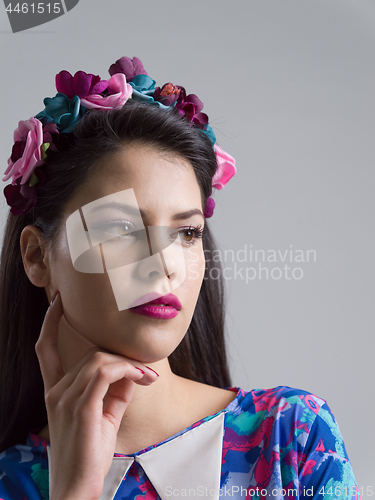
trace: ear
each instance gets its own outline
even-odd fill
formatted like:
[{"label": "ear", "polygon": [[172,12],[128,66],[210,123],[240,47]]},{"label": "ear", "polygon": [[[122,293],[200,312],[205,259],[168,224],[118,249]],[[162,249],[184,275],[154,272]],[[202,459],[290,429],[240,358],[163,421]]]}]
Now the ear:
[{"label": "ear", "polygon": [[33,225],[28,225],[23,230],[20,237],[20,243],[21,251],[25,272],[30,280],[35,286],[42,287],[48,286],[50,279],[49,254],[45,247],[45,241],[39,228]]}]

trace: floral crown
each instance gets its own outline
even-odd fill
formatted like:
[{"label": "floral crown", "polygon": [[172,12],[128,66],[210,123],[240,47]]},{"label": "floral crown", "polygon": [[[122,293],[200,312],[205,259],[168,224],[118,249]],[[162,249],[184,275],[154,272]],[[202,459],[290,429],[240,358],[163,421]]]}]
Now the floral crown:
[{"label": "floral crown", "polygon": [[[3,181],[12,178],[12,182],[4,188],[4,194],[13,215],[21,215],[30,211],[36,206],[38,189],[43,185],[45,178],[44,169],[47,150],[58,151],[59,134],[72,132],[87,110],[96,108],[104,111],[123,107],[130,98],[151,102],[166,110],[176,106],[180,115],[184,116],[190,124],[202,130],[210,139],[217,158],[217,169],[212,181],[212,187],[221,190],[236,172],[235,159],[216,145],[216,137],[208,122],[208,116],[202,112],[203,104],[195,94],[187,94],[184,87],[167,83],[161,87],[155,87],[156,83],[146,72],[141,61],[137,58],[122,57],[109,67],[110,80],[101,80],[100,76],[78,71],[72,76],[66,69],[56,75],[56,85],[57,93],[55,97],[44,99],[45,109],[28,120],[20,121],[14,133],[14,143]],[[212,217],[215,203],[210,195],[206,203],[204,214],[205,218]]]}]

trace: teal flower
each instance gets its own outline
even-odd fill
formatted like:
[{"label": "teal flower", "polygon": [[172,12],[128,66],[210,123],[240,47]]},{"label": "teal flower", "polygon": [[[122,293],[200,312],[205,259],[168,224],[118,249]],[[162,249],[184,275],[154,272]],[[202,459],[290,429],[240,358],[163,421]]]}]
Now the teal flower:
[{"label": "teal flower", "polygon": [[213,130],[210,125],[207,124],[205,129],[201,129],[208,137],[211,141],[212,146],[214,146],[216,142],[216,137]]},{"label": "teal flower", "polygon": [[151,78],[147,75],[141,74],[137,74],[132,80],[129,84],[133,88],[132,93],[132,97],[143,101],[147,101],[151,103],[154,103],[160,107],[166,109],[170,108],[170,106],[166,106],[160,102],[154,100],[153,96],[154,96],[156,82]]},{"label": "teal flower", "polygon": [[45,109],[35,117],[42,120],[45,117],[52,120],[57,126],[60,132],[66,132],[64,133],[72,132],[75,127],[82,117],[86,109],[86,108],[82,106],[80,98],[76,95],[70,100],[65,94],[58,92],[55,97],[51,98],[48,97],[44,99]]},{"label": "teal flower", "polygon": [[153,95],[155,90],[155,86],[156,82],[151,78],[148,75],[142,74],[135,76],[129,84],[133,89],[133,97],[136,97],[142,100],[153,101]]}]

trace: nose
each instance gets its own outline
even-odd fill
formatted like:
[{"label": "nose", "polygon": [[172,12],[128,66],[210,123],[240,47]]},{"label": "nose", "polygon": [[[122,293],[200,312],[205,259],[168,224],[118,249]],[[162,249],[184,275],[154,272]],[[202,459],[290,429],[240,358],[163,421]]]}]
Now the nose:
[{"label": "nose", "polygon": [[146,230],[150,253],[150,257],[140,260],[138,270],[139,278],[145,281],[155,281],[167,277],[174,285],[182,282],[181,277],[182,272],[185,268],[183,261],[182,248],[175,244],[176,239],[171,238],[172,228],[160,226],[145,226]]},{"label": "nose", "polygon": [[166,263],[162,257],[161,253],[157,253],[139,261],[138,262],[138,276],[142,281],[146,281],[153,282],[165,278],[171,279],[171,275],[174,274],[169,272]]},{"label": "nose", "polygon": [[[152,292],[161,296],[174,290],[186,279],[186,272],[184,258],[184,252],[179,239],[170,238],[166,241],[165,236],[166,232],[158,226],[147,226],[147,237],[144,238],[142,245],[138,246],[137,250],[134,255],[136,259],[130,263],[124,265],[107,271],[118,307],[120,311],[130,307],[142,297]],[[161,234],[164,234],[164,238],[161,238]]]}]

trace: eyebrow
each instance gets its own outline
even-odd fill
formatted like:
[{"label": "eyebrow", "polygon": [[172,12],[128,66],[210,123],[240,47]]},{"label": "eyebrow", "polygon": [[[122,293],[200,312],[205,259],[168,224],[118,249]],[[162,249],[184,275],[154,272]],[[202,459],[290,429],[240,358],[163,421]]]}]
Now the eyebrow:
[{"label": "eyebrow", "polygon": [[[111,202],[97,206],[89,212],[92,213],[105,208],[117,208],[127,213],[138,215],[140,214],[143,219],[147,218],[148,212],[133,206],[133,205],[124,204],[119,202]],[[202,211],[198,209],[192,209],[187,211],[174,214],[172,217],[172,220],[184,220],[189,218],[195,215],[200,215],[204,218]]]}]

